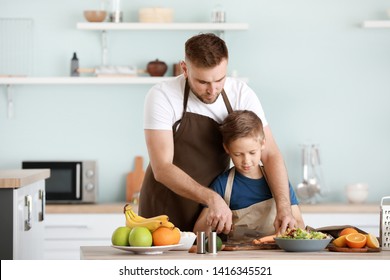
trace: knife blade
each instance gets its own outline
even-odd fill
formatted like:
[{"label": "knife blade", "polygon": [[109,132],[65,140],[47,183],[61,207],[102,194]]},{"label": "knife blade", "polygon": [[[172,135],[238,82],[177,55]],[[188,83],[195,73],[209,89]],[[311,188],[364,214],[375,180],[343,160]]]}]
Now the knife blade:
[{"label": "knife blade", "polygon": [[249,227],[245,225],[237,225],[239,226],[234,226],[232,231],[226,236],[226,244],[235,244],[233,245],[242,244],[251,244],[253,240],[261,237],[265,235],[261,233],[261,232],[254,229],[247,228]]}]

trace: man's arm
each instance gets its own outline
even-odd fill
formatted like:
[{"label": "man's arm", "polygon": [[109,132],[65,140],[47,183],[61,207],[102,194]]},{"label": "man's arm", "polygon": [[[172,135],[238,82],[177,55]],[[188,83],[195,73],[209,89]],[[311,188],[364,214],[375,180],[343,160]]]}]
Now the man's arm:
[{"label": "man's arm", "polygon": [[289,192],[289,188],[287,171],[284,162],[283,158],[275,141],[268,125],[264,129],[266,144],[261,159],[265,169],[269,185],[276,202],[277,212],[276,218],[274,223],[275,229],[277,233],[282,233],[289,227],[293,228],[297,226],[296,220],[292,214]]},{"label": "man's arm", "polygon": [[151,167],[153,171],[156,180],[164,185],[179,195],[203,204],[207,205],[209,209],[207,217],[207,224],[217,231],[226,233],[230,232],[232,221],[232,214],[222,197],[210,189],[201,185],[198,183],[180,168],[173,164],[174,147],[172,131],[164,130],[153,130],[145,129],[145,135],[146,143],[148,150]]}]

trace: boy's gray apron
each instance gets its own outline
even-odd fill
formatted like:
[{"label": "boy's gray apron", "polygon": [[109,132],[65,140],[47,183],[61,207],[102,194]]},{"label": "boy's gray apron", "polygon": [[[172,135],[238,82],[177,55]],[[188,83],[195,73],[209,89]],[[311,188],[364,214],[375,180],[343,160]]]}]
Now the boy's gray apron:
[{"label": "boy's gray apron", "polygon": [[[275,233],[275,229],[273,225],[276,215],[276,204],[274,198],[273,198],[254,204],[248,207],[236,210],[232,210],[233,218],[234,230],[229,234],[228,239],[230,241],[239,241],[246,242],[264,236],[270,235]],[[232,190],[235,173],[235,169],[234,167],[230,170],[226,186],[224,198],[227,204],[230,206],[230,201]],[[263,176],[266,178],[264,170],[261,166]]]}]

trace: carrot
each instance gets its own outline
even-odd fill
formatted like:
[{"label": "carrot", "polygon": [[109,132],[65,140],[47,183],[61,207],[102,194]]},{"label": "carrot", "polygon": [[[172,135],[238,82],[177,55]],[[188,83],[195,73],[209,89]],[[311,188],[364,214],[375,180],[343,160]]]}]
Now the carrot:
[{"label": "carrot", "polygon": [[272,235],[266,236],[256,239],[253,240],[252,243],[257,245],[260,244],[269,243],[273,243],[275,242],[274,238],[276,237],[276,234],[274,234]]}]

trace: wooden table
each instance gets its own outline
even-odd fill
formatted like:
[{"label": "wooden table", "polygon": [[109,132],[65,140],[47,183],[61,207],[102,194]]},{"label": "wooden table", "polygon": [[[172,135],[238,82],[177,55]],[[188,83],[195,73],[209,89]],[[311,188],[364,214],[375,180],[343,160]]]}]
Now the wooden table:
[{"label": "wooden table", "polygon": [[390,251],[386,251],[365,253],[350,253],[332,252],[325,250],[318,252],[286,252],[283,250],[260,250],[238,251],[222,251],[215,255],[207,254],[188,253],[187,251],[166,251],[161,254],[151,255],[134,254],[134,253],[121,250],[108,246],[80,246],[80,259],[89,260],[147,260],[151,259],[166,260],[238,260],[247,259],[251,260],[255,259],[264,260],[360,260],[390,260]]}]

